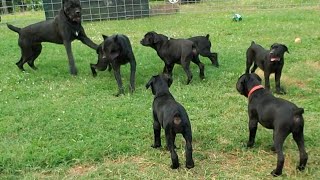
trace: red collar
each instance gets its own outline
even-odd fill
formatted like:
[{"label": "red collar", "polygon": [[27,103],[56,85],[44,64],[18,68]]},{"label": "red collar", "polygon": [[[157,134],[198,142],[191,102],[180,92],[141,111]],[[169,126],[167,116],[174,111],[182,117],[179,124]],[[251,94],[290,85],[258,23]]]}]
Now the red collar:
[{"label": "red collar", "polygon": [[250,90],[248,94],[248,99],[250,97],[253,92],[259,89],[265,88],[261,85],[257,85],[255,86]]}]

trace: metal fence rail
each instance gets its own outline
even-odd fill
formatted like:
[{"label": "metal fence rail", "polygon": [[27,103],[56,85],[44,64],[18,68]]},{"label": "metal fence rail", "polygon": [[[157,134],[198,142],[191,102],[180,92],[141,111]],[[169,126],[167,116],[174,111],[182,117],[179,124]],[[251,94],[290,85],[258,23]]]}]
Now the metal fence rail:
[{"label": "metal fence rail", "polygon": [[[283,8],[312,7],[320,7],[320,0],[267,0],[269,1],[261,0],[80,0],[83,11],[83,20],[86,21],[129,19],[138,18],[149,16],[178,13],[202,13],[216,11],[234,11],[238,9],[254,9],[269,10]],[[61,0],[0,0],[0,23],[22,20],[18,18],[6,18],[7,16],[20,14],[28,12],[32,12],[39,11],[43,13],[42,20],[53,18],[57,13],[61,7]]]}]

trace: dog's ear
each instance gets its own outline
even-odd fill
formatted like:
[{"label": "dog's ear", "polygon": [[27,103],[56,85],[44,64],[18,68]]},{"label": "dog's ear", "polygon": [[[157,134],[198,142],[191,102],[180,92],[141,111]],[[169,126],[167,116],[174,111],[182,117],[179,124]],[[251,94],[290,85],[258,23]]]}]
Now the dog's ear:
[{"label": "dog's ear", "polygon": [[285,45],[283,45],[283,46],[285,50],[285,52],[289,53],[288,47]]},{"label": "dog's ear", "polygon": [[238,92],[242,95],[246,96],[245,89],[245,82],[246,76],[249,74],[243,74],[243,75],[239,77],[237,82],[236,84],[236,88]]},{"label": "dog's ear", "polygon": [[108,36],[102,34],[103,39],[105,40],[109,37]]},{"label": "dog's ear", "polygon": [[153,77],[155,76],[151,77],[151,78],[147,84],[146,85],[146,89],[147,89],[151,86],[152,86],[153,83],[155,78]]},{"label": "dog's ear", "polygon": [[169,88],[171,86],[173,82],[173,80],[172,78],[169,74],[165,73],[164,73],[163,76],[167,82]]},{"label": "dog's ear", "polygon": [[210,35],[208,34],[207,34],[206,37],[208,40]]},{"label": "dog's ear", "polygon": [[159,35],[155,32],[153,32],[152,35],[153,43],[158,43],[161,39]]},{"label": "dog's ear", "polygon": [[250,74],[255,78],[256,78],[261,84],[262,80],[259,75],[258,75],[255,73]]},{"label": "dog's ear", "polygon": [[153,84],[155,80],[155,76],[153,76],[146,85],[146,89],[148,89],[151,85],[151,89],[154,96],[156,93],[154,89]]}]

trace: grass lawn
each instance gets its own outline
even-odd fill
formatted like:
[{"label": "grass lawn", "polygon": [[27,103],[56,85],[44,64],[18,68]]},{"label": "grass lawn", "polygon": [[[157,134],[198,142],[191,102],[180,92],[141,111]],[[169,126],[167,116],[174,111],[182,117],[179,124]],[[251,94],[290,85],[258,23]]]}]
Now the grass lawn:
[{"label": "grass lawn", "polygon": [[[320,125],[319,121],[320,95],[320,54],[319,7],[314,8],[278,9],[270,11],[266,10],[238,10],[243,16],[243,21],[238,23],[231,21],[232,10],[202,13],[186,13],[131,20],[93,22],[83,24],[87,34],[95,42],[99,44],[102,40],[101,34],[110,35],[116,33],[126,34],[130,38],[137,61],[136,92],[132,95],[128,94],[129,74],[129,65],[122,67],[122,74],[126,95],[119,97],[112,96],[118,89],[113,74],[107,71],[98,73],[97,77],[93,78],[88,63],[96,63],[97,57],[95,51],[77,41],[73,42],[73,52],[79,73],[76,77],[69,75],[67,57],[63,46],[43,42],[43,51],[34,64],[39,68],[36,72],[25,64],[26,73],[20,72],[15,64],[20,57],[20,50],[17,44],[17,34],[7,29],[6,24],[0,24],[0,82],[0,179],[7,179],[129,179],[272,179],[270,172],[276,167],[276,155],[270,151],[273,132],[258,126],[255,148],[248,149],[244,146],[248,138],[247,99],[236,92],[235,85],[238,78],[245,70],[245,53],[252,40],[266,48],[275,42],[283,43],[288,46],[290,53],[285,55],[285,64],[281,81],[288,94],[280,96],[297,104],[305,109],[305,142],[309,158],[306,170],[302,173],[296,170],[299,155],[297,147],[290,135],[285,142],[285,162],[282,179],[318,179],[320,175]],[[150,147],[153,141],[153,135],[151,109],[153,98],[151,91],[145,89],[145,85],[151,76],[160,73],[163,68],[163,63],[153,49],[142,46],[139,42],[147,32],[152,30],[176,38],[185,38],[193,36],[210,34],[210,38],[213,45],[212,50],[219,53],[220,68],[213,67],[208,59],[202,57],[201,61],[206,65],[205,70],[206,80],[200,81],[198,67],[192,63],[193,80],[190,85],[185,85],[186,76],[180,65],[174,67],[173,83],[170,90],[175,97],[187,110],[192,124],[195,168],[189,170],[185,168],[184,147],[183,138],[179,134],[176,140],[181,166],[178,170],[171,170],[169,166],[171,162],[169,153],[163,147],[159,150]],[[29,14],[25,14],[20,16],[25,19],[12,24],[22,27],[36,21],[28,21]],[[294,43],[295,37],[301,37],[302,43],[298,44]],[[271,76],[271,84],[274,91],[274,76]],[[257,73],[263,77],[262,71],[258,69]],[[162,141],[165,145],[164,137],[162,132]]]}]

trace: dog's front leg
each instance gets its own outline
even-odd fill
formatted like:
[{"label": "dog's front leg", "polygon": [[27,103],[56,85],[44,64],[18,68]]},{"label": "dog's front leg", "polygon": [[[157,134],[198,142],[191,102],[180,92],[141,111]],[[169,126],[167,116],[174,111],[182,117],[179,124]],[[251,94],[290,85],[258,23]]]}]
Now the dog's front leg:
[{"label": "dog's front leg", "polygon": [[156,112],[153,112],[154,124],[153,122],[154,138],[154,144],[150,147],[157,148],[161,147],[161,136],[160,138],[161,130],[161,126],[158,120]]},{"label": "dog's front leg", "polygon": [[251,116],[254,116],[249,114],[249,141],[247,143],[247,147],[249,148],[253,147],[253,146],[255,142],[255,138],[258,124],[258,120],[255,118]]},{"label": "dog's front leg", "polygon": [[277,72],[275,74],[276,91],[276,93],[279,94],[286,94],[285,90],[283,88],[282,89],[280,85],[281,71]]},{"label": "dog's front leg", "polygon": [[63,42],[66,50],[69,62],[70,73],[73,75],[77,75],[77,67],[76,69],[74,58],[72,52],[71,45],[71,41],[67,40],[64,40]]},{"label": "dog's front leg", "polygon": [[98,45],[94,43],[91,39],[89,39],[85,33],[84,29],[83,31],[82,29],[79,35],[79,39],[82,43],[95,50],[98,48]]},{"label": "dog's front leg", "polygon": [[268,90],[270,90],[270,83],[269,76],[270,78],[270,73],[265,70],[264,72],[265,82],[265,88]]},{"label": "dog's front leg", "polygon": [[132,56],[130,58],[130,91],[132,94],[135,90],[135,77],[136,67],[136,63],[134,55],[132,53]]},{"label": "dog's front leg", "polygon": [[125,93],[124,92],[124,91],[121,78],[120,69],[120,65],[113,63],[112,64],[114,71],[114,75],[118,85],[118,93],[114,96],[118,96]]}]

